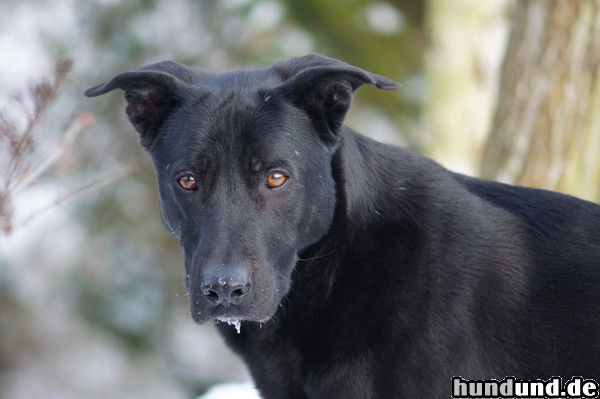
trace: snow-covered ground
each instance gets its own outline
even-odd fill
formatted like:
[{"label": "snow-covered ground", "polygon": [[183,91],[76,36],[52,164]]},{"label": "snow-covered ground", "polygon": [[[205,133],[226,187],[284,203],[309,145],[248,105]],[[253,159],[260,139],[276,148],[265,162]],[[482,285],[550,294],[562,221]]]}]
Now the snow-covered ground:
[{"label": "snow-covered ground", "polygon": [[204,395],[196,399],[260,399],[257,390],[251,384],[241,383],[236,384],[225,384],[217,385],[212,388]]}]

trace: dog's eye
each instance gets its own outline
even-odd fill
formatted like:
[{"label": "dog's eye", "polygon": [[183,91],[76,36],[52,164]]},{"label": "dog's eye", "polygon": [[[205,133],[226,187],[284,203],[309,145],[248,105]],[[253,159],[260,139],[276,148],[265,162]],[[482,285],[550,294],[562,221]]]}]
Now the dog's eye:
[{"label": "dog's eye", "polygon": [[267,176],[266,183],[267,187],[272,189],[281,187],[287,182],[288,178],[288,176],[281,172],[277,171],[273,172],[272,172]]},{"label": "dog's eye", "polygon": [[197,189],[198,185],[197,181],[194,176],[190,175],[191,174],[187,174],[182,176],[178,179],[178,181],[179,185],[184,189],[189,191],[193,191]]}]

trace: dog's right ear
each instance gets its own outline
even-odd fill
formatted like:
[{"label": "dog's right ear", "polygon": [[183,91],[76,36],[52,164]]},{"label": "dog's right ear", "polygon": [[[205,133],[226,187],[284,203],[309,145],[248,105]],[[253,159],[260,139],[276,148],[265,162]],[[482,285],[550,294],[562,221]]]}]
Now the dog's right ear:
[{"label": "dog's right ear", "polygon": [[147,148],[152,145],[164,121],[168,116],[182,101],[189,88],[187,84],[192,82],[198,71],[170,61],[166,61],[147,66],[135,71],[119,74],[110,80],[87,90],[84,94],[89,97],[99,96],[115,89],[120,89],[124,91],[126,100],[128,104],[126,110],[129,120],[140,135],[142,145]]}]

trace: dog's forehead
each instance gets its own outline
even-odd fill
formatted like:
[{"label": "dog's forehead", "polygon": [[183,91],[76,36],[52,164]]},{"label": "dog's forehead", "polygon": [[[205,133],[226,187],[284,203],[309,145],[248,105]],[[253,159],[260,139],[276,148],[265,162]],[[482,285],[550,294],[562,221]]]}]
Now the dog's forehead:
[{"label": "dog's forehead", "polygon": [[273,87],[282,83],[283,80],[280,74],[274,71],[272,67],[257,69],[243,69],[225,72],[205,74],[200,82],[197,83],[202,86],[208,86],[212,92],[216,94],[221,91],[229,91],[233,90],[248,91],[256,90],[267,87]]},{"label": "dog's forehead", "polygon": [[220,162],[240,162],[251,163],[256,160],[281,159],[290,159],[309,152],[304,149],[316,140],[316,136],[307,131],[310,124],[305,114],[289,104],[271,104],[267,91],[247,88],[243,90],[224,89],[218,92],[212,92],[209,96],[198,94],[198,98],[193,99],[172,118],[160,140],[162,149],[157,156],[166,157],[165,161],[170,162],[174,159],[194,159],[207,158]]},{"label": "dog's forehead", "polygon": [[256,114],[257,110],[264,107],[264,103],[269,101],[268,93],[275,87],[281,84],[282,80],[280,76],[267,69],[241,70],[222,73],[208,74],[200,81],[193,85],[185,105],[188,113],[200,115],[203,119],[200,121],[213,126],[211,127],[233,125],[240,123],[245,123]]},{"label": "dog's forehead", "polygon": [[279,95],[271,95],[273,89],[283,82],[281,76],[267,68],[265,69],[247,70],[210,74],[195,86],[184,105],[169,119],[159,139],[161,151],[153,151],[153,156],[161,158],[161,164],[183,159],[191,161],[198,159],[211,159],[216,163],[239,162],[251,164],[256,160],[297,159],[302,154],[306,157],[310,151],[306,150],[317,141],[317,135],[310,132],[311,124],[306,114]]}]

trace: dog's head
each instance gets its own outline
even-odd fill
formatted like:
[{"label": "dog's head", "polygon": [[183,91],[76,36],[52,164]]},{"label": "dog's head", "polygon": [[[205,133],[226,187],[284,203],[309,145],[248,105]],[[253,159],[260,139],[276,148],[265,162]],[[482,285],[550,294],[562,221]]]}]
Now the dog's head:
[{"label": "dog's head", "polygon": [[330,163],[339,141],[339,133],[354,90],[363,84],[372,84],[384,89],[395,89],[397,84],[385,78],[321,55],[309,55],[278,62],[269,68],[215,74],[169,62],[162,62],[116,76],[111,80],[85,91],[87,96],[97,96],[115,89],[123,89],[128,104],[126,111],[131,122],[140,135],[142,144],[152,157],[156,171],[161,201],[162,218],[167,228],[179,238],[185,254],[186,286],[189,292],[193,319],[200,323],[212,319],[264,321],[272,317],[288,289],[298,253],[324,236],[330,227],[336,204],[336,192]]}]

